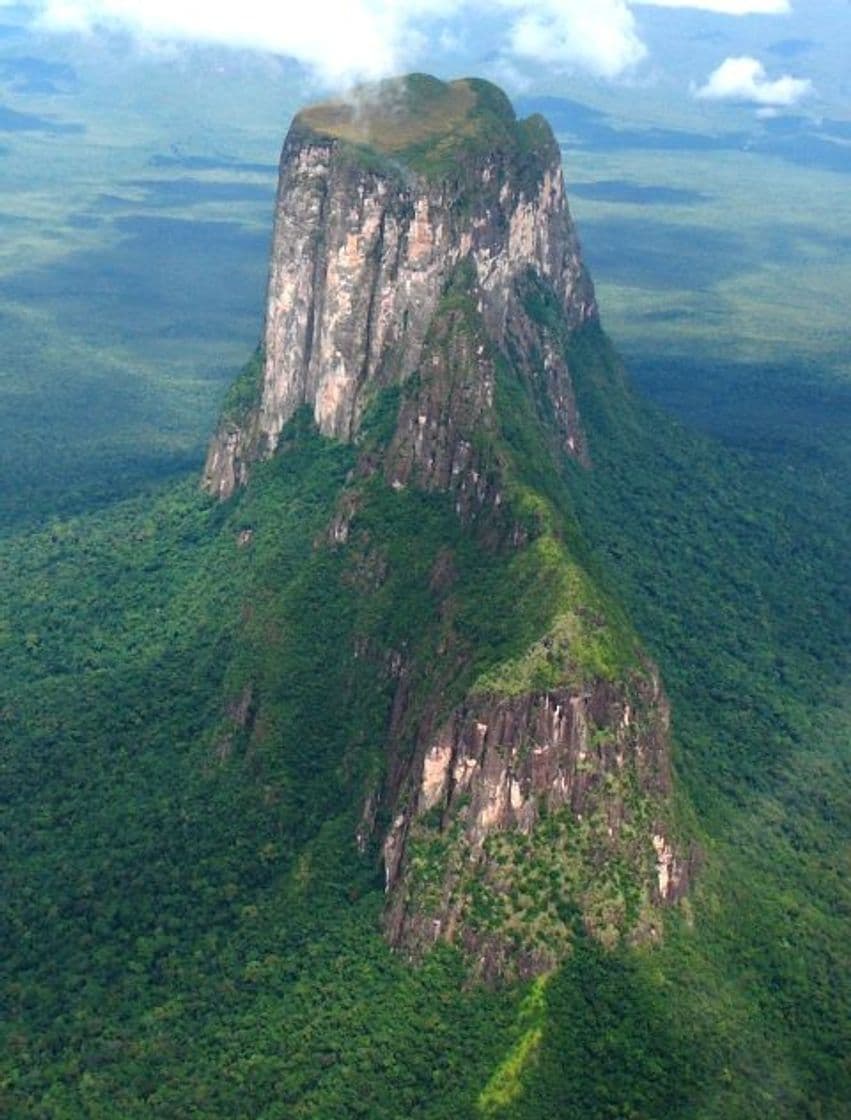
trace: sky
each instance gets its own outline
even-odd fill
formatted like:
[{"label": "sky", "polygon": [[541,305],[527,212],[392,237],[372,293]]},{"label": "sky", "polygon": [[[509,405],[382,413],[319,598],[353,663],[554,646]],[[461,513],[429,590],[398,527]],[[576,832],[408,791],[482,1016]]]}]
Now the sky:
[{"label": "sky", "polygon": [[[709,70],[691,75],[686,94],[702,102],[734,102],[762,109],[787,108],[807,102],[818,90],[805,58],[759,57],[747,49],[735,50],[737,33],[768,25],[780,40],[803,8],[836,9],[836,18],[851,21],[851,9],[846,0],[635,0],[311,0],[308,4],[271,6],[267,0],[29,0],[22,5],[33,25],[60,34],[125,33],[151,45],[195,43],[271,52],[295,58],[325,86],[337,88],[426,66],[436,49],[456,49],[479,25],[486,27],[506,72],[522,80],[524,69],[537,66],[585,74],[610,82],[635,80],[664,66],[664,60],[651,50],[643,24],[652,14],[656,28],[662,18],[673,28],[689,13],[702,13],[718,22],[717,37],[730,47],[718,51]],[[0,0],[0,7],[21,9],[20,0]]]}]

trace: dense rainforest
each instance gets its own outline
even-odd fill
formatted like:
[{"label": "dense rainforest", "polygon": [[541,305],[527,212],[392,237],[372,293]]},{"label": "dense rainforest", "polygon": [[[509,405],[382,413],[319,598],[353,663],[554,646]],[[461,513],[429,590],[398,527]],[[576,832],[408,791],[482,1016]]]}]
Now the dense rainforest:
[{"label": "dense rainforest", "polygon": [[[655,939],[597,938],[569,904],[557,914],[571,939],[560,965],[532,979],[481,981],[461,949],[440,943],[413,962],[381,937],[385,882],[375,846],[354,844],[363,807],[350,793],[379,761],[391,694],[365,662],[344,654],[362,634],[388,650],[413,645],[433,624],[435,555],[451,547],[458,573],[454,625],[476,650],[475,674],[493,681],[525,646],[551,591],[547,567],[494,559],[475,547],[449,493],[374,484],[344,547],[329,547],[328,528],[360,463],[381,460],[411,384],[377,394],[353,443],[323,436],[304,407],[285,424],[275,455],[253,466],[250,482],[221,503],[199,489],[199,467],[156,491],[0,538],[5,592],[0,620],[0,762],[3,790],[1,1111],[12,1118],[435,1118],[601,1118],[842,1117],[849,1098],[848,882],[841,863],[848,823],[847,612],[845,496],[826,485],[816,503],[810,463],[789,451],[786,477],[757,456],[696,433],[636,393],[597,321],[564,332],[547,298],[531,299],[528,314],[561,341],[592,463],[555,452],[534,393],[506,366],[496,381],[494,448],[518,469],[518,502],[574,549],[612,618],[622,606],[661,672],[673,710],[674,814],[694,845],[694,880]],[[258,353],[224,405],[241,414],[259,373]],[[363,541],[382,542],[381,572]],[[259,727],[252,689],[265,697]]]},{"label": "dense rainforest", "polygon": [[[377,932],[382,886],[350,845],[352,806],[308,785],[272,752],[220,756],[209,730],[219,724],[223,680],[245,617],[262,612],[267,627],[301,624],[304,640],[325,646],[347,622],[331,578],[325,600],[299,601],[305,561],[352,460],[352,449],[317,436],[302,416],[293,422],[286,448],[232,505],[217,506],[199,493],[195,475],[159,495],[54,524],[3,544],[9,606],[3,629],[4,932],[4,1111],[11,1116],[581,1116],[757,1116],[769,1101],[778,1116],[841,1116],[847,1094],[846,884],[838,859],[846,818],[840,749],[847,733],[839,708],[846,640],[833,579],[842,566],[828,534],[793,545],[811,511],[787,510],[770,479],[635,397],[615,398],[596,342],[573,366],[586,425],[605,437],[605,471],[568,468],[581,524],[665,673],[674,707],[677,771],[697,811],[704,861],[687,911],[672,918],[661,947],[606,951],[578,934],[576,953],[549,981],[509,988],[468,987],[457,951],[439,948],[417,969],[392,954]],[[315,678],[309,644],[272,668],[306,691],[294,701],[321,713],[305,747],[334,752],[333,730],[320,724],[333,705],[334,678]]]}]

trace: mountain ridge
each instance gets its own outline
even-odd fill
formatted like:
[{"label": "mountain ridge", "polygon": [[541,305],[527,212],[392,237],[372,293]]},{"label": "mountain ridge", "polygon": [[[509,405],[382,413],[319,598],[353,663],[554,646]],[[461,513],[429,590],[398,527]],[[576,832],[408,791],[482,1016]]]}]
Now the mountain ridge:
[{"label": "mountain ridge", "polygon": [[[306,110],[297,117],[283,146],[263,349],[250,369],[239,408],[229,405],[208,454],[204,486],[221,500],[249,482],[254,464],[276,454],[296,410],[305,409],[323,435],[354,444],[357,464],[320,547],[338,551],[352,589],[378,614],[335,655],[371,664],[390,700],[384,744],[374,779],[363,790],[358,845],[381,850],[388,901],[385,929],[391,942],[417,956],[436,940],[459,941],[485,976],[546,972],[569,952],[576,915],[604,942],[660,936],[659,907],[676,902],[687,890],[691,860],[666,807],[671,791],[667,702],[658,676],[611,596],[600,592],[588,570],[559,461],[591,462],[566,356],[570,335],[599,329],[597,308],[567,204],[558,149],[548,128],[534,121],[535,147],[503,95],[485,83],[444,83],[418,76],[394,83],[390,108],[381,108],[386,86],[375,92],[368,116],[345,104]],[[397,609],[386,597],[397,535],[422,552],[415,569],[396,583],[399,601],[424,595],[430,605],[416,626],[394,623],[401,636],[392,646],[381,638],[381,612]],[[398,161],[379,166],[348,145],[387,118],[380,154],[416,153],[402,180]],[[450,170],[420,172],[427,151],[448,145],[460,156]],[[437,522],[406,525],[421,500],[407,495],[433,495]],[[240,711],[248,694],[262,710],[263,688],[245,679],[230,704]],[[489,608],[517,618],[491,619],[469,572],[496,592]],[[504,601],[500,579],[515,583],[515,602]],[[500,627],[517,638],[487,649]],[[371,418],[376,407],[385,417],[382,433]],[[478,611],[478,635],[464,617]]]}]

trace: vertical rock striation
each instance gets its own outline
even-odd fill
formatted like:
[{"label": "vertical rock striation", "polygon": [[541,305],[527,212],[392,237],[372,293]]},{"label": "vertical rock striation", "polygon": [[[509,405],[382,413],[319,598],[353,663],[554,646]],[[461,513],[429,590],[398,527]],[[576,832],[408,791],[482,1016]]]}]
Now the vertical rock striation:
[{"label": "vertical rock striation", "polygon": [[647,667],[624,680],[504,696],[473,694],[435,728],[427,719],[420,726],[411,765],[403,769],[390,801],[398,807],[383,846],[388,901],[384,925],[390,942],[416,955],[435,942],[459,940],[476,960],[477,972],[487,977],[508,973],[530,975],[552,968],[569,949],[575,915],[604,943],[614,944],[623,933],[650,939],[658,934],[657,908],[680,900],[688,885],[691,867],[671,842],[661,809],[671,791],[667,703],[656,675]]},{"label": "vertical rock striation", "polygon": [[[361,104],[331,103],[303,111],[293,122],[282,153],[263,347],[233,396],[209,451],[204,482],[210,492],[225,499],[248,478],[254,462],[275,454],[284,426],[305,405],[324,435],[361,444],[359,458],[318,547],[338,550],[344,586],[360,598],[365,620],[347,649],[327,653],[373,665],[380,696],[392,696],[380,761],[363,795],[357,847],[382,853],[386,879],[385,933],[393,945],[415,956],[439,939],[462,944],[482,975],[531,974],[550,968],[568,952],[578,921],[605,943],[660,934],[660,908],[677,901],[688,885],[689,861],[672,825],[668,709],[660,680],[613,601],[586,572],[566,482],[566,461],[590,465],[568,362],[573,333],[598,331],[596,303],[568,210],[558,146],[542,118],[517,121],[506,97],[488,83],[412,77],[366,93]],[[394,579],[400,597],[430,604],[411,633],[397,616],[387,626],[385,583]],[[394,537],[406,539],[412,570],[431,574],[415,588],[388,561]],[[445,535],[418,529],[425,508],[443,510]],[[380,438],[363,421],[373,403],[388,411]],[[400,647],[387,647],[388,634],[405,634]],[[249,688],[252,711],[263,703]]]},{"label": "vertical rock striation", "polygon": [[[356,435],[363,412],[377,388],[406,380],[419,365],[424,340],[442,291],[459,262],[467,260],[474,269],[482,313],[493,341],[503,347],[510,333],[522,335],[524,320],[515,286],[531,270],[555,291],[567,322],[575,327],[597,315],[592,285],[584,269],[565,194],[559,147],[541,117],[518,122],[507,99],[495,87],[473,80],[447,84],[419,76],[401,87],[384,87],[366,108],[336,103],[303,111],[293,120],[281,157],[264,331],[265,360],[254,409],[238,423],[224,422],[210,447],[204,476],[206,489],[224,499],[246,480],[252,461],[274,454],[283,427],[299,406],[308,404],[322,433],[348,441]],[[568,446],[576,447],[579,434],[566,367],[550,355],[552,390]],[[427,106],[415,119],[405,97]]]}]

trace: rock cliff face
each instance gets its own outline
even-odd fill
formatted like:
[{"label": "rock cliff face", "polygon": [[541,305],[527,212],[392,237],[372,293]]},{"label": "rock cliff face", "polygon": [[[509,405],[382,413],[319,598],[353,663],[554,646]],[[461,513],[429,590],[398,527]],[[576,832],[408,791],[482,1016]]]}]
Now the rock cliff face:
[{"label": "rock cliff face", "polygon": [[474,955],[478,972],[488,977],[508,972],[531,975],[552,967],[569,948],[574,914],[581,914],[587,928],[605,943],[614,944],[626,929],[635,937],[657,936],[656,906],[677,902],[688,886],[690,867],[671,845],[662,813],[654,816],[653,801],[661,806],[671,790],[667,706],[657,678],[649,671],[618,683],[598,681],[583,688],[563,688],[510,696],[472,695],[435,729],[426,719],[418,734],[413,765],[403,769],[391,801],[400,807],[386,836],[383,850],[389,903],[385,925],[390,942],[416,953],[438,940],[460,941]]},{"label": "rock cliff face", "polygon": [[[518,315],[515,285],[529,269],[553,287],[568,322],[575,326],[597,315],[593,289],[582,264],[565,194],[560,153],[549,129],[539,117],[518,123],[505,96],[485,83],[468,80],[447,85],[419,77],[400,89],[385,89],[368,108],[332,104],[305,111],[295,118],[282,151],[264,329],[265,360],[255,408],[238,424],[224,423],[211,446],[204,477],[207,490],[224,498],[246,479],[252,461],[274,453],[282,428],[300,405],[309,404],[322,433],[347,440],[356,435],[364,409],[378,387],[406,380],[419,365],[424,339],[443,288],[461,260],[474,268],[481,310],[493,340],[502,346]],[[552,355],[555,404],[569,442],[579,439],[566,373]],[[423,139],[433,141],[446,147],[430,160],[422,158]],[[409,97],[427,106],[415,119],[409,105],[394,102]]]},{"label": "rock cliff face", "polygon": [[[385,647],[383,634],[405,632],[404,621],[384,626],[377,606],[366,611],[372,631],[355,634],[353,649],[327,652],[374,665],[381,695],[391,695],[380,775],[363,788],[358,847],[383,859],[387,894],[385,932],[393,945],[417,956],[438,939],[462,944],[482,975],[531,974],[547,969],[567,953],[578,920],[603,942],[660,935],[661,909],[683,895],[690,866],[672,824],[667,705],[659,678],[612,602],[582,567],[566,482],[565,463],[590,464],[567,358],[573,332],[599,330],[593,288],[584,269],[565,197],[558,146],[541,118],[518,123],[504,95],[484,82],[443,83],[417,76],[368,96],[364,105],[329,104],[298,115],[283,148],[263,348],[212,442],[205,473],[206,489],[224,499],[247,480],[252,464],[275,453],[283,430],[297,409],[308,405],[322,434],[359,445],[358,459],[319,547],[339,555],[350,591],[369,603],[394,576],[376,526],[405,534],[413,535],[431,609],[395,649]],[[453,544],[421,534],[404,495],[426,494],[434,509],[449,509]],[[492,603],[479,587],[498,572]],[[377,501],[383,513],[365,516]]]}]

